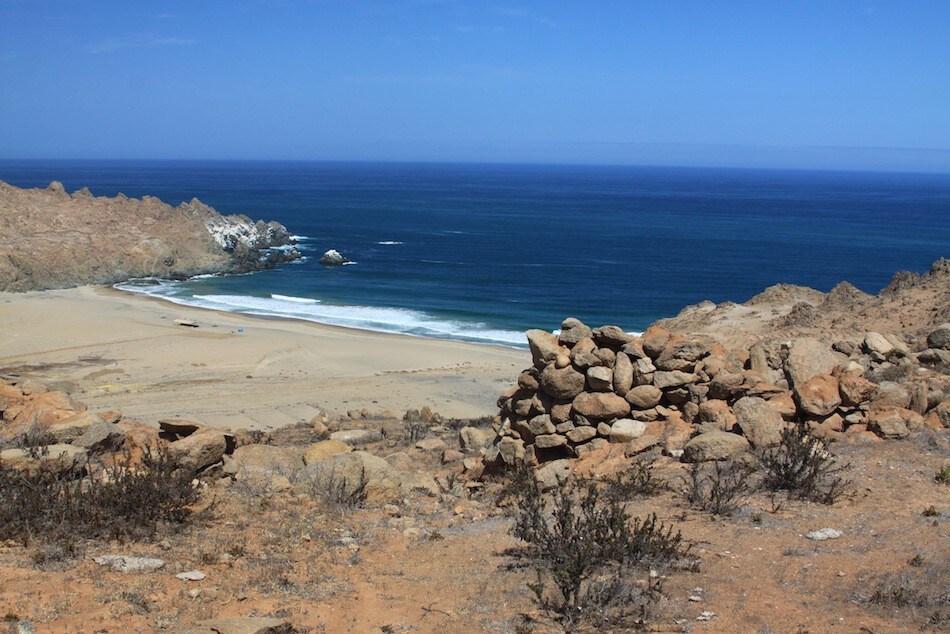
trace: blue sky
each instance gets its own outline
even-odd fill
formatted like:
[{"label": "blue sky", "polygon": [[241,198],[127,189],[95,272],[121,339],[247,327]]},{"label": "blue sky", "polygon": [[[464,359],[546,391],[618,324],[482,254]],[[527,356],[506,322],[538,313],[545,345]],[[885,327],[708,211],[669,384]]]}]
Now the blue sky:
[{"label": "blue sky", "polygon": [[434,0],[227,0],[88,2],[80,0],[0,0],[0,158],[169,158],[505,161],[869,168],[950,172],[950,1],[820,0],[549,2]]}]

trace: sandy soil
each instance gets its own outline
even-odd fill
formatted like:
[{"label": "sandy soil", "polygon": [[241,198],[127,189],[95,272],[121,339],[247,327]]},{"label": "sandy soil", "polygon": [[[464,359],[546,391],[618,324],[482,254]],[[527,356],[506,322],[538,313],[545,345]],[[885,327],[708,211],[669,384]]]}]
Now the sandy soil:
[{"label": "sandy soil", "polygon": [[[93,408],[120,408],[126,416],[149,422],[179,416],[229,428],[273,428],[309,419],[321,412],[343,412],[353,409],[390,410],[399,415],[407,409],[426,406],[448,417],[472,417],[495,414],[495,400],[527,361],[529,352],[496,347],[367,332],[291,320],[271,319],[191,308],[98,287],[17,294],[0,294],[0,373],[19,372],[68,391]],[[199,329],[175,325],[175,319],[197,320]]]},{"label": "sandy soil", "polygon": [[[413,449],[405,438],[363,448],[377,454],[406,450],[418,470],[435,475],[445,486],[441,495],[414,495],[387,507],[373,506],[342,516],[307,497],[277,494],[223,480],[210,482],[195,523],[154,542],[92,543],[75,559],[40,561],[41,548],[0,543],[0,609],[9,616],[28,620],[40,632],[182,632],[198,620],[214,617],[264,615],[286,618],[301,632],[480,632],[548,634],[564,631],[537,606],[527,585],[536,579],[528,562],[512,556],[511,520],[497,504],[498,483],[470,489],[450,485],[459,465],[440,465],[437,454]],[[901,589],[934,594],[947,591],[949,550],[947,485],[934,482],[933,473],[945,460],[946,450],[923,438],[834,446],[834,452],[847,464],[848,494],[832,506],[773,498],[760,492],[748,496],[735,516],[720,519],[689,507],[676,492],[687,466],[663,457],[656,464],[657,475],[672,487],[652,498],[631,500],[627,510],[636,517],[654,513],[677,528],[692,544],[699,567],[669,571],[662,579],[662,599],[651,607],[647,632],[839,633],[936,632],[947,622],[932,620],[944,608],[876,604],[869,600],[887,578],[899,578]],[[115,573],[92,563],[93,555],[128,554],[163,558],[168,566],[154,573]],[[578,472],[610,473],[629,464],[620,447],[579,460]],[[806,532],[828,527],[841,531],[841,538],[820,543],[806,538]],[[202,581],[179,581],[175,573],[198,569],[208,576]],[[583,627],[582,632],[631,630]],[[707,621],[697,619],[706,611],[715,614]]]}]

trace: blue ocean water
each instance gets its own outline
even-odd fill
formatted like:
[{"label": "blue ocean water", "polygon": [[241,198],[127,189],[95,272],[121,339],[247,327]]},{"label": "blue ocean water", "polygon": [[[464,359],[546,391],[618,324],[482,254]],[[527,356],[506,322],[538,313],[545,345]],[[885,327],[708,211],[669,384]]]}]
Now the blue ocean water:
[{"label": "blue ocean water", "polygon": [[[133,288],[181,302],[227,310],[292,316],[345,326],[510,345],[521,344],[526,327],[553,329],[569,314],[592,324],[614,323],[634,332],[701,299],[743,301],[772,284],[786,282],[827,290],[842,279],[876,293],[897,270],[925,271],[936,258],[950,256],[950,174],[927,174],[646,167],[286,162],[0,161],[0,180],[29,188],[60,179],[70,191],[86,185],[97,195],[155,195],[172,204],[197,197],[221,211],[277,220],[301,237],[305,261],[246,276],[200,278],[178,283],[140,282]],[[356,263],[332,270],[318,265],[317,257],[333,247]]]}]

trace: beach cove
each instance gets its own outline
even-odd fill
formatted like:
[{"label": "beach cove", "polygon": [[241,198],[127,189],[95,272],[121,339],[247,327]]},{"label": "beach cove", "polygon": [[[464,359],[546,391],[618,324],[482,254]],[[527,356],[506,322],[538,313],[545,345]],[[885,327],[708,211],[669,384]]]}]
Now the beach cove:
[{"label": "beach cove", "polygon": [[[320,413],[367,409],[374,412],[389,410],[399,416],[406,410],[426,406],[447,417],[473,417],[493,414],[497,395],[530,355],[524,350],[356,330],[289,319],[261,317],[181,306],[104,287],[83,287],[71,289],[0,295],[0,317],[5,329],[0,341],[0,366],[4,373],[18,373],[53,382],[94,408],[119,408],[125,415],[154,423],[159,419],[183,417],[222,427],[266,429],[308,420]],[[198,322],[198,329],[174,324],[176,319]]]}]

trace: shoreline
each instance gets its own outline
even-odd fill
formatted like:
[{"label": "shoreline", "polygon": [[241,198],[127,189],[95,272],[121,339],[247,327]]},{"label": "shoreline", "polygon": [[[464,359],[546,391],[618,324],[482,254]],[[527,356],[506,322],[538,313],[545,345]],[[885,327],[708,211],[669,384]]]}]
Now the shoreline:
[{"label": "shoreline", "polygon": [[498,342],[476,341],[469,341],[447,337],[440,337],[421,335],[405,332],[400,332],[333,324],[321,321],[288,315],[274,314],[261,314],[248,312],[241,310],[225,310],[192,304],[166,297],[116,288],[117,284],[123,284],[128,282],[119,282],[115,284],[92,286],[106,293],[117,293],[124,296],[131,296],[149,300],[153,300],[184,308],[200,310],[221,314],[238,315],[266,320],[287,320],[295,322],[306,323],[321,327],[389,336],[428,340],[444,341],[477,346],[483,346],[508,350],[527,351],[528,347],[526,343],[522,346],[508,345]]},{"label": "shoreline", "polygon": [[[20,371],[68,392],[94,409],[121,409],[126,416],[149,422],[175,417],[192,418],[211,425],[234,428],[272,428],[303,421],[322,413],[341,413],[352,409],[389,410],[399,416],[406,410],[426,406],[447,417],[473,417],[495,414],[497,396],[529,359],[529,351],[499,346],[357,329],[280,316],[255,315],[182,305],[103,286],[83,286],[69,289],[0,294],[0,323],[10,335],[0,342],[0,372]],[[197,329],[174,325],[175,319],[191,319],[201,324]]]}]

